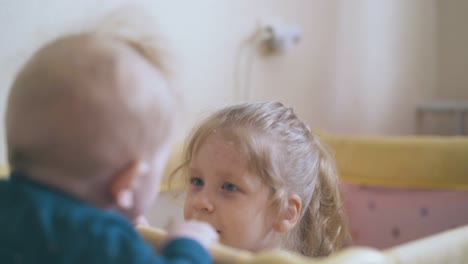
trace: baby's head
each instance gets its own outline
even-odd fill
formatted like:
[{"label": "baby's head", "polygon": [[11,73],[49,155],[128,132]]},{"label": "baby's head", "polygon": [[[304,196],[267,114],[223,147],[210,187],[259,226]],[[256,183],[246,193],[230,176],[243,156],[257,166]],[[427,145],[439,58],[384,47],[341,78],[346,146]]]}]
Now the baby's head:
[{"label": "baby's head", "polygon": [[320,141],[294,113],[292,109],[274,102],[240,104],[225,108],[212,115],[193,131],[185,150],[184,164],[180,167],[186,169],[189,184],[184,211],[185,217],[207,221],[219,231],[221,242],[231,246],[256,251],[280,246],[309,256],[327,255],[333,251],[345,234],[345,230],[337,177],[333,160]]},{"label": "baby's head", "polygon": [[101,207],[119,207],[129,217],[133,217],[148,208],[155,195],[161,173],[169,151],[174,121],[175,101],[174,92],[170,90],[159,60],[153,47],[142,42],[103,32],[89,32],[64,36],[47,44],[37,51],[20,71],[14,82],[9,95],[6,118],[6,127],[9,164],[12,170],[19,172],[35,180],[70,193],[78,198]]}]

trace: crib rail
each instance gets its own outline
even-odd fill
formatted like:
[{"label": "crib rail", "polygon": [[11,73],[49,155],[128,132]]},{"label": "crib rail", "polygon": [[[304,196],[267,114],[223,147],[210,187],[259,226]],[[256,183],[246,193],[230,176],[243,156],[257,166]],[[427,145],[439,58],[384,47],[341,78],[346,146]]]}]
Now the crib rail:
[{"label": "crib rail", "polygon": [[[213,246],[210,250],[216,264],[273,264],[277,263],[296,264],[341,264],[345,263],[350,264],[391,264],[395,263],[404,264],[422,264],[443,263],[464,264],[468,263],[468,225],[451,230],[425,238],[404,244],[385,250],[380,251],[375,249],[362,247],[354,247],[348,248],[324,258],[308,258],[295,254],[280,250],[274,250],[261,252],[257,254],[242,250],[232,248],[218,244]],[[146,240],[157,248],[160,243],[165,237],[165,231],[159,229],[140,226],[137,229],[143,237]]]}]

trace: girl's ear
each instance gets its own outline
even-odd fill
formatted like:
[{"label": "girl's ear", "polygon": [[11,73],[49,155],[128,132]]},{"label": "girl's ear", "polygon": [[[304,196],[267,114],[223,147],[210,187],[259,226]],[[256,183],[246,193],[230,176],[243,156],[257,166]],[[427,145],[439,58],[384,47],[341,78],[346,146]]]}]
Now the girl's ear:
[{"label": "girl's ear", "polygon": [[301,200],[299,196],[295,194],[288,196],[287,206],[283,213],[280,216],[277,221],[274,225],[274,229],[278,232],[281,233],[285,233],[291,230],[297,223],[299,219],[300,213],[302,208],[302,204]]},{"label": "girl's ear", "polygon": [[119,171],[112,177],[112,181],[110,183],[110,194],[111,192],[113,202],[121,209],[131,209],[134,205],[134,201],[135,193],[134,186],[137,181],[140,174],[145,173],[143,170],[146,168],[147,164],[141,161],[132,161],[123,169]]}]

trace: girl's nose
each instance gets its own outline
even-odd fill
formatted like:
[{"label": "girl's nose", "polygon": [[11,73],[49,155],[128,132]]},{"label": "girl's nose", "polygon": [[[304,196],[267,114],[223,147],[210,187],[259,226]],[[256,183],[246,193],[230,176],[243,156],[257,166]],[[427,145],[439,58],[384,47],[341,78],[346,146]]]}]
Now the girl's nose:
[{"label": "girl's nose", "polygon": [[194,202],[194,207],[198,212],[205,213],[210,213],[214,211],[214,206],[213,204],[207,195],[202,193],[199,193]]}]

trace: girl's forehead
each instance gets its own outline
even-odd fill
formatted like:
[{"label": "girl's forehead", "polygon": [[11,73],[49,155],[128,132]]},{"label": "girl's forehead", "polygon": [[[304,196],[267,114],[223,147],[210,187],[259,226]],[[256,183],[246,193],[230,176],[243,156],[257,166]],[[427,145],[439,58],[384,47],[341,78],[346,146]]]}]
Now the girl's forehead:
[{"label": "girl's forehead", "polygon": [[213,132],[201,143],[195,151],[193,157],[192,162],[198,162],[196,161],[202,159],[207,156],[208,156],[214,159],[223,164],[233,164],[246,166],[246,157],[239,151],[239,147],[234,141],[227,138],[219,133]]},{"label": "girl's forehead", "polygon": [[267,185],[264,181],[257,173],[252,171],[249,169],[248,158],[240,149],[239,145],[234,140],[230,140],[220,133],[212,133],[200,144],[195,152],[189,165],[189,169],[196,172],[201,173],[213,172],[217,175],[227,179],[234,179],[244,181],[253,188],[257,188],[261,185]]}]

